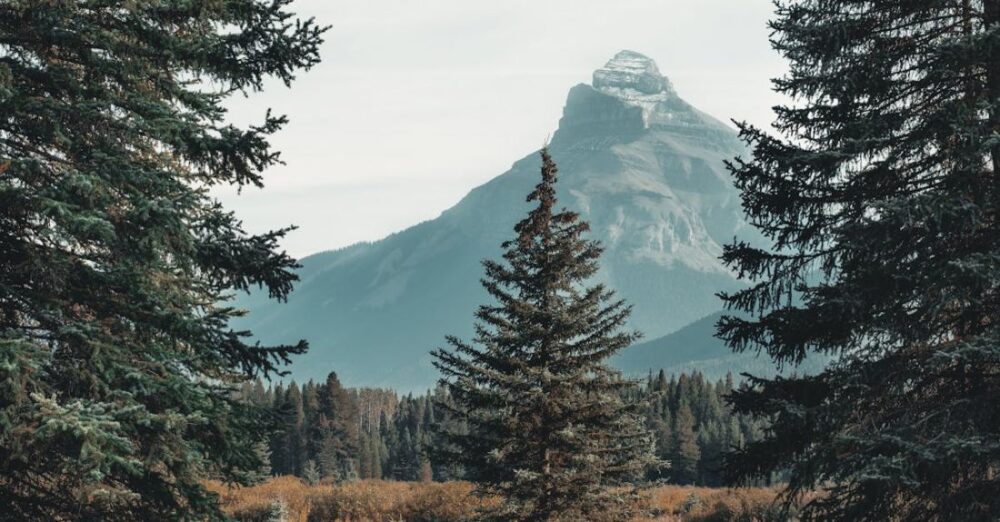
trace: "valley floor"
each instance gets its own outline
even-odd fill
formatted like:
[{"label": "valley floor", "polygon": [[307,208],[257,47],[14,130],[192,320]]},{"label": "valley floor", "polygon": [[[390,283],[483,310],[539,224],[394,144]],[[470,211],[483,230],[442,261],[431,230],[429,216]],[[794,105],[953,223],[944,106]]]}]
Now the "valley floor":
[{"label": "valley floor", "polygon": [[[210,483],[210,488],[219,494],[226,512],[238,520],[245,522],[280,520],[291,522],[461,522],[470,520],[476,508],[490,501],[471,496],[472,485],[464,482],[430,483],[365,480],[336,484],[310,485],[295,477],[283,476],[249,488],[231,488],[218,483]],[[688,522],[715,522],[753,520],[762,522],[783,520],[773,502],[778,492],[776,488],[708,488],[673,486],[659,486],[645,491],[640,506],[643,515],[636,521]]]}]

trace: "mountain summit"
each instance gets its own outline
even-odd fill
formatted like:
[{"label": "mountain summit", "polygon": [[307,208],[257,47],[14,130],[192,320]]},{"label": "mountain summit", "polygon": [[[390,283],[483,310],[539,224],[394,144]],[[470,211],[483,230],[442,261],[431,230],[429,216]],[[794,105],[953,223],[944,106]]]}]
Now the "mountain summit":
[{"label": "mountain summit", "polygon": [[653,60],[639,53],[627,50],[623,50],[615,55],[605,66],[595,71],[593,75],[593,87],[599,91],[626,99],[641,97],[663,97],[676,94],[668,79],[661,75],[658,68]]},{"label": "mountain summit", "polygon": [[[722,162],[745,151],[732,129],[682,100],[651,59],[631,51],[621,51],[594,73],[592,85],[581,84],[570,89],[560,122],[549,149],[560,168],[560,203],[580,213],[591,225],[592,235],[606,247],[597,279],[615,289],[634,306],[631,326],[652,338],[667,334],[721,308],[715,293],[741,285],[719,261],[723,243],[753,230],[745,227],[738,197]],[[441,345],[446,334],[471,337],[474,308],[488,298],[479,285],[482,258],[498,258],[501,242],[511,237],[513,225],[527,209],[525,198],[536,181],[539,162],[537,151],[529,153],[506,172],[474,190],[440,216],[378,241],[314,255],[302,260],[301,281],[287,304],[275,304],[253,295],[241,303],[252,312],[239,326],[251,329],[265,342],[285,342],[306,337],[312,348],[291,367],[294,378],[318,378],[335,369],[350,385],[389,385],[403,389],[419,389],[433,384],[437,376],[430,363],[429,351]]]},{"label": "mountain summit", "polygon": [[592,86],[600,92],[624,100],[627,104],[643,108],[644,120],[648,122],[651,116],[658,113],[664,102],[677,96],[669,80],[661,74],[654,61],[644,55],[631,51],[625,50],[618,53],[603,67],[594,72]]}]

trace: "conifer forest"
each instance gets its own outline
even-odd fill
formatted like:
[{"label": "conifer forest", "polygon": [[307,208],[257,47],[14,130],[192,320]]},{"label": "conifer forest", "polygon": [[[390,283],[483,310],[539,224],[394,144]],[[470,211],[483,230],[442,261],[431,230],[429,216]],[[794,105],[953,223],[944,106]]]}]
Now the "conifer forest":
[{"label": "conifer forest", "polygon": [[[325,382],[269,386],[259,380],[242,385],[239,394],[251,403],[269,409],[282,422],[279,434],[267,441],[263,475],[293,475],[315,483],[325,476],[339,480],[364,479],[416,481],[444,481],[465,479],[464,469],[440,459],[443,436],[449,429],[462,428],[462,422],[448,413],[452,401],[446,391],[440,388],[418,395],[401,395],[393,390],[370,388],[343,388],[334,373]],[[625,400],[643,404],[642,421],[653,434],[656,457],[673,465],[649,470],[646,478],[650,481],[713,487],[723,486],[722,459],[725,449],[763,438],[764,424],[750,417],[735,414],[726,406],[725,397],[733,391],[733,376],[713,382],[696,373],[667,376],[661,372],[647,377]]]},{"label": "conifer forest", "polygon": [[984,522],[1000,520],[1000,0],[754,0],[427,2],[320,0],[0,0],[0,521],[485,522],[794,522]]}]

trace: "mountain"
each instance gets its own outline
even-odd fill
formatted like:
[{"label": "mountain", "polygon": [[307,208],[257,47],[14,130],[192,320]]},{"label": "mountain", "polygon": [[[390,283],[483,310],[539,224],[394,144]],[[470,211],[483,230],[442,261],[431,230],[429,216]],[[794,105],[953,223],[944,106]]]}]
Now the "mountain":
[{"label": "mountain", "polygon": [[[685,102],[647,56],[623,50],[593,74],[593,83],[571,87],[558,128],[548,146],[560,169],[560,203],[581,213],[606,249],[597,279],[611,286],[635,307],[631,325],[655,339],[719,309],[720,303],[714,293],[742,285],[718,260],[723,244],[738,235],[756,237],[743,221],[739,197],[722,162],[746,151],[731,128]],[[300,282],[287,303],[279,305],[255,294],[237,303],[252,311],[238,326],[250,329],[264,342],[287,342],[306,337],[312,345],[308,354],[299,357],[291,369],[295,379],[318,378],[334,369],[350,385],[381,385],[417,389],[433,384],[437,376],[427,352],[441,344],[446,333],[471,338],[474,309],[488,298],[479,285],[482,259],[498,257],[501,242],[513,236],[512,227],[529,208],[524,199],[537,180],[540,161],[536,151],[515,162],[511,169],[474,190],[438,217],[377,241],[310,256],[301,261]]]},{"label": "mountain", "polygon": [[[754,352],[734,353],[719,339],[714,336],[716,324],[723,315],[734,313],[720,311],[708,315],[689,324],[670,334],[633,345],[616,356],[612,362],[627,375],[640,378],[651,371],[656,372],[662,369],[668,374],[700,372],[710,379],[723,378],[729,372],[736,374],[744,372],[760,377],[770,377],[780,372],[767,355]],[[781,373],[817,374],[832,358],[818,354],[810,354],[801,364],[784,368]]]},{"label": "mountain", "polygon": [[737,355],[727,348],[723,341],[714,337],[715,324],[724,313],[720,311],[705,316],[667,335],[635,344],[622,352],[614,359],[615,366],[628,374],[641,375],[649,371],[656,371],[662,368],[667,369],[696,363],[700,361],[713,361],[726,359]]}]

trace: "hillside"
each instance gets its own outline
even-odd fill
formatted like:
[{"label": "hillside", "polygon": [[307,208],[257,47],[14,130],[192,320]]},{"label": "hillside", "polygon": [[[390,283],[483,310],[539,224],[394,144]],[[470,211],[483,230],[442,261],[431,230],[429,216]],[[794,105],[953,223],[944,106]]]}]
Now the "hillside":
[{"label": "hillside", "polygon": [[[739,374],[744,372],[757,376],[774,376],[778,370],[766,354],[760,355],[754,352],[734,353],[719,339],[715,337],[715,325],[725,313],[720,311],[701,318],[674,332],[661,337],[638,343],[630,347],[613,360],[614,364],[629,376],[642,377],[651,371],[656,372],[662,369],[668,374],[701,373],[711,380],[720,379],[731,371],[737,379]],[[829,358],[812,354],[798,367],[784,369],[784,372],[813,373],[822,368]]]}]

